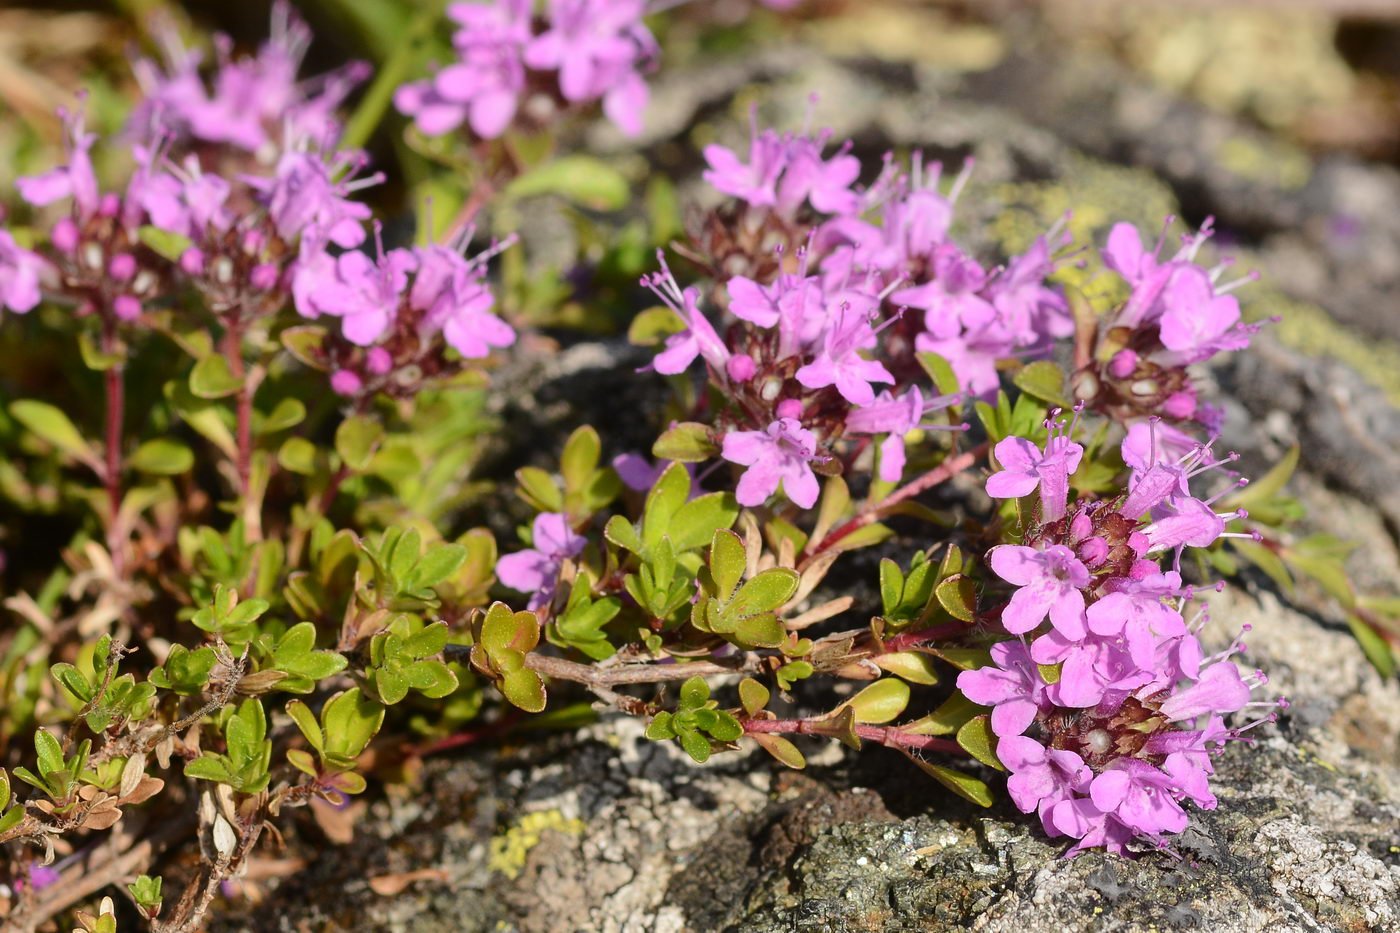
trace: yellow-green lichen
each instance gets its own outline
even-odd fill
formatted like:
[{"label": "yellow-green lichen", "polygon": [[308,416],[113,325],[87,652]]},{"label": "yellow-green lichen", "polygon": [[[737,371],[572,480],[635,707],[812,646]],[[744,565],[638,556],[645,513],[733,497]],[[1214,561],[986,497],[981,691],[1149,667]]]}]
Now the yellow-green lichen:
[{"label": "yellow-green lichen", "polygon": [[505,832],[493,838],[490,843],[489,868],[512,879],[518,877],[523,870],[529,853],[541,840],[546,831],[555,831],[577,836],[583,832],[585,824],[581,819],[565,817],[558,809],[525,813]]}]

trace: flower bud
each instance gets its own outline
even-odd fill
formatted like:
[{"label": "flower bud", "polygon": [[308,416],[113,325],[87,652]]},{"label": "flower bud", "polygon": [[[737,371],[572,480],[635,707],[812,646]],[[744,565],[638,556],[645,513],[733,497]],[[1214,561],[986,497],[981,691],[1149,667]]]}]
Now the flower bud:
[{"label": "flower bud", "polygon": [[726,371],[731,380],[741,383],[752,379],[756,371],[756,364],[750,355],[739,353],[731,356],[726,362]]},{"label": "flower bud", "polygon": [[1176,419],[1189,419],[1195,414],[1197,403],[1194,391],[1184,390],[1173,393],[1163,402],[1162,411],[1166,416]]},{"label": "flower bud", "polygon": [[192,247],[185,250],[180,256],[179,265],[182,271],[191,276],[198,276],[203,273],[205,265],[205,259],[203,251],[197,248]]},{"label": "flower bud", "polygon": [[137,267],[135,258],[130,253],[120,253],[110,258],[108,265],[108,273],[111,278],[119,282],[125,282],[131,279],[135,274]]},{"label": "flower bud", "polygon": [[367,352],[366,367],[373,375],[384,375],[392,369],[393,359],[389,352],[382,347],[373,347]]},{"label": "flower bud", "polygon": [[63,218],[56,223],[51,232],[51,240],[55,248],[64,254],[71,255],[77,248],[80,238],[80,232],[75,222],[70,218]]},{"label": "flower bud", "polygon": [[1108,371],[1114,378],[1121,379],[1129,377],[1136,370],[1138,362],[1138,354],[1131,350],[1124,349],[1120,351],[1113,356],[1108,366]]},{"label": "flower bud", "polygon": [[336,394],[344,396],[352,396],[358,393],[363,385],[361,378],[353,371],[341,369],[333,373],[330,380],[332,389]]},{"label": "flower bud", "polygon": [[776,414],[779,419],[785,418],[800,419],[802,413],[803,407],[799,399],[788,398],[779,402],[776,408]]}]

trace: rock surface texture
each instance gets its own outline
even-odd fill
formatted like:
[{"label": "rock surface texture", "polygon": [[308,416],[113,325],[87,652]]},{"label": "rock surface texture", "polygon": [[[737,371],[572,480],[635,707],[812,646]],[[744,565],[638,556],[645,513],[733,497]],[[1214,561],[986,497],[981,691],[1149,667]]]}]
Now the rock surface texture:
[{"label": "rock surface texture", "polygon": [[[375,802],[352,845],[328,848],[314,864],[281,882],[257,911],[225,922],[225,929],[448,931],[701,931],[1050,930],[1386,931],[1400,928],[1400,685],[1379,678],[1326,598],[1305,588],[1285,597],[1260,575],[1215,596],[1209,640],[1223,648],[1242,624],[1251,623],[1250,656],[1294,705],[1252,745],[1233,746],[1218,762],[1219,809],[1195,814],[1175,857],[1153,853],[1133,861],[1093,854],[1070,860],[1006,802],[984,812],[952,798],[894,754],[817,748],[805,773],[784,772],[753,750],[694,767],[675,746],[646,742],[638,722],[608,720],[575,733],[482,748],[429,762],[420,794]],[[1394,314],[1400,250],[1400,176],[1339,158],[1311,164],[1305,181],[1287,188],[1222,170],[1211,149],[1238,140],[1268,153],[1281,144],[1252,129],[1155,91],[1106,62],[1063,63],[1028,51],[972,78],[921,67],[833,59],[813,49],[785,47],[697,77],[674,72],[661,79],[652,144],[662,147],[752,84],[767,84],[776,122],[798,124],[808,91],[823,92],[817,118],[873,154],[891,145],[921,147],[944,159],[977,156],[977,189],[966,196],[968,230],[1008,204],[1051,205],[1080,206],[1152,225],[1179,206],[1194,224],[1213,213],[1271,285],[1254,302],[1259,313],[1275,295],[1303,322],[1281,325],[1216,375],[1230,415],[1227,437],[1255,468],[1300,443],[1305,471],[1295,483],[1315,527],[1361,541],[1352,572],[1364,587],[1393,588],[1400,572],[1392,531],[1400,522],[1400,417],[1383,381],[1400,370],[1400,317]],[[561,400],[603,395],[637,364],[616,344],[581,344],[523,383],[508,416],[542,444],[592,414],[560,410]],[[1366,235],[1349,245],[1328,234],[1330,218],[1360,217]]]}]

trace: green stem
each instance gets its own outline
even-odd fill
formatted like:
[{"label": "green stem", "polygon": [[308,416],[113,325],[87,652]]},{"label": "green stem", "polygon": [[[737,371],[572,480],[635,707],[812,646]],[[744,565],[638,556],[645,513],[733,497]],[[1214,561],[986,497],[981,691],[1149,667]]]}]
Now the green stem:
[{"label": "green stem", "polygon": [[341,148],[354,149],[363,147],[379,125],[390,105],[395,91],[405,80],[418,52],[418,45],[440,18],[446,0],[430,0],[409,23],[391,54],[379,66],[376,77],[347,123],[341,142]]}]

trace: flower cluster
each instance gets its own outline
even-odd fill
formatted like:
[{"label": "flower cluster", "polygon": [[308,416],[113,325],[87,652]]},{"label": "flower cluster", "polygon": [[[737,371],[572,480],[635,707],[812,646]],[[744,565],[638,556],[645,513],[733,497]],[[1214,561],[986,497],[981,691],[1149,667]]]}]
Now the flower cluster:
[{"label": "flower cluster", "polygon": [[531,0],[492,0],[486,3],[454,2],[447,11],[458,27],[452,41],[459,59],[426,79],[405,84],[396,91],[395,103],[427,136],[445,135],[465,122],[476,136],[489,140],[500,136],[522,116],[537,123],[561,105],[586,105],[600,100],[605,115],[629,136],[640,133],[649,92],[642,75],[657,57],[656,41],[641,20],[646,12],[646,0],[551,0],[545,20],[534,19]]},{"label": "flower cluster", "polygon": [[201,72],[204,56],[184,45],[173,23],[158,23],[155,31],[164,60],[138,56],[131,66],[144,95],[130,118],[131,132],[140,138],[155,130],[183,146],[228,146],[270,165],[279,153],[309,140],[320,146],[333,146],[342,131],[336,112],[350,92],[370,74],[368,64],[354,61],[335,71],[306,81],[297,77],[313,34],[285,0],[280,0],[273,6],[271,36],[254,57],[233,58],[231,38],[216,35],[217,67],[208,81]]},{"label": "flower cluster", "polygon": [[1228,261],[1207,269],[1196,263],[1197,253],[1214,232],[1209,219],[1197,233],[1185,237],[1181,248],[1170,260],[1160,258],[1166,232],[1151,251],[1146,249],[1136,228],[1122,222],[1113,227],[1101,252],[1102,263],[1122,277],[1128,288],[1128,298],[1095,327],[1091,340],[1085,342],[1093,351],[1077,361],[1078,370],[1074,378],[1074,392],[1096,409],[1125,420],[1154,414],[1178,422],[1194,421],[1218,431],[1220,415],[1212,406],[1200,404],[1186,367],[1209,359],[1219,353],[1244,349],[1261,325],[1242,323],[1239,303],[1230,292],[1256,278],[1251,274],[1220,285]]},{"label": "flower cluster", "polygon": [[357,398],[380,393],[395,397],[412,397],[428,382],[453,372],[444,347],[451,347],[464,359],[478,359],[515,342],[515,331],[491,312],[496,300],[485,278],[486,262],[513,241],[508,241],[470,259],[464,256],[473,231],[469,230],[451,242],[408,249],[380,250],[377,261],[360,250],[347,251],[334,258],[323,252],[298,266],[293,285],[296,308],[303,317],[333,316],[341,319],[341,334],[327,338],[315,351],[312,361],[331,371],[331,386],[339,395]]},{"label": "flower cluster", "polygon": [[[1219,514],[1189,491],[1189,478],[1231,461],[1214,459],[1209,445],[1199,445],[1180,458],[1152,443],[1125,496],[1109,501],[1066,502],[1070,479],[1085,451],[1054,423],[1044,449],[1024,438],[1008,437],[995,447],[1002,470],[989,477],[986,491],[995,498],[1015,498],[1040,490],[1040,514],[1022,545],[998,545],[986,557],[992,573],[1015,588],[1001,612],[1001,627],[1017,638],[994,645],[989,666],[959,674],[958,687],[972,701],[990,706],[998,757],[1011,773],[1007,788],[1020,810],[1038,813],[1048,834],[1078,839],[1073,851],[1100,846],[1120,853],[1137,838],[1158,845],[1187,825],[1184,801],[1208,810],[1217,804],[1209,788],[1213,753],[1251,728],[1227,728],[1224,718],[1248,708],[1275,704],[1250,702],[1251,689],[1266,682],[1262,672],[1244,674],[1229,658],[1245,649],[1239,640],[1215,656],[1206,656],[1196,634],[1207,616],[1203,608],[1189,624],[1181,613],[1191,597],[1176,569],[1163,572],[1153,555],[1188,547],[1206,547],[1225,534],[1225,523],[1240,513]],[[1124,442],[1124,456],[1136,459],[1138,441]]]}]

